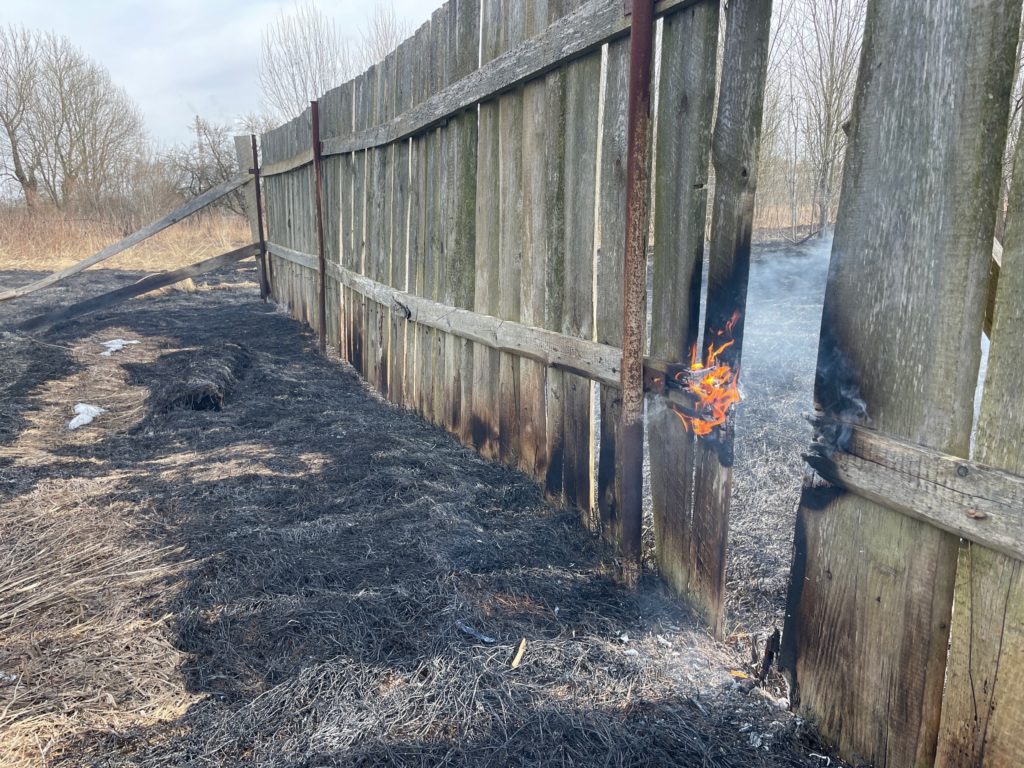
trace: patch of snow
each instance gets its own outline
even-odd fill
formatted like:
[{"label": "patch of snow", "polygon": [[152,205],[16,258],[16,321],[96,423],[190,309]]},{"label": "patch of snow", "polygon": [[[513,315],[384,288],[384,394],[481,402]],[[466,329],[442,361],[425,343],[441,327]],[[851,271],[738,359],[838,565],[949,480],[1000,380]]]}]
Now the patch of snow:
[{"label": "patch of snow", "polygon": [[95,417],[101,414],[106,413],[106,409],[92,405],[83,403],[79,403],[74,406],[75,417],[68,423],[68,430],[75,430],[82,426],[91,423]]},{"label": "patch of snow", "polygon": [[121,351],[126,345],[136,345],[142,343],[137,340],[127,340],[118,338],[107,341],[101,343],[107,349],[99,354],[102,356],[111,356],[113,352]]}]

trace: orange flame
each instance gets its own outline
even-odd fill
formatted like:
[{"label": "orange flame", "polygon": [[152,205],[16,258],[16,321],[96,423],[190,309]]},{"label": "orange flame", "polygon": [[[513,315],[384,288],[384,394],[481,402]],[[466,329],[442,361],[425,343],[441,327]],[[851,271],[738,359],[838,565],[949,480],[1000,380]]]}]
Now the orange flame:
[{"label": "orange flame", "polygon": [[[700,361],[696,344],[691,349],[690,371],[700,373],[689,377],[685,387],[695,398],[695,409],[701,414],[698,418],[674,411],[687,431],[692,431],[698,436],[707,436],[715,428],[725,423],[731,406],[741,400],[738,387],[739,369],[733,369],[729,364],[719,361],[720,354],[734,344],[731,334],[741,314],[735,312],[724,329],[715,333],[717,341],[713,340],[708,346],[705,361]],[[681,381],[683,374],[677,373],[675,378]]]}]

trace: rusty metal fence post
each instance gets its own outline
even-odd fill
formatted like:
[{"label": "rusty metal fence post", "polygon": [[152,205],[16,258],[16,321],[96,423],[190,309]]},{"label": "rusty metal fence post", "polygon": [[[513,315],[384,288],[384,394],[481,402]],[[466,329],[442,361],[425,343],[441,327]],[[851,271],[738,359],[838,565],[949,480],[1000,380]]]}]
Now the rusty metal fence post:
[{"label": "rusty metal fence post", "polygon": [[624,295],[623,356],[621,372],[622,405],[620,469],[622,481],[621,535],[619,546],[624,582],[634,587],[640,578],[643,489],[642,473],[644,424],[643,362],[646,319],[646,246],[648,234],[651,114],[650,90],[654,18],[654,0],[634,0],[632,4],[628,101],[626,214],[626,229],[624,263]]}]

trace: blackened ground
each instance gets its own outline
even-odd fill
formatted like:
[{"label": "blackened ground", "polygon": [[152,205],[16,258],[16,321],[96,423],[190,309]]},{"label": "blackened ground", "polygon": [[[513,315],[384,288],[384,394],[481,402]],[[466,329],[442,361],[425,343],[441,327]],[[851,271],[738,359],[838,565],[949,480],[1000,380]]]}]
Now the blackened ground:
[{"label": "blackened ground", "polygon": [[737,407],[736,422],[737,434],[727,573],[728,624],[735,631],[756,632],[763,637],[774,627],[781,628],[791,559],[795,514],[805,467],[801,455],[811,441],[811,428],[802,416],[812,410],[812,389],[831,240],[814,240],[800,247],[780,245],[755,250],[751,268],[741,376],[742,403]]},{"label": "blackened ground", "polygon": [[[167,574],[158,587],[124,595],[97,582],[76,606],[80,623],[97,622],[115,609],[168,647],[167,667],[150,671],[182,706],[174,717],[156,717],[143,681],[110,692],[76,678],[90,698],[111,708],[105,724],[47,707],[61,681],[50,679],[27,715],[37,730],[57,722],[63,735],[45,748],[46,763],[74,766],[578,765],[824,766],[823,750],[805,725],[733,679],[749,660],[716,644],[651,578],[637,594],[613,584],[611,554],[582,531],[573,514],[545,506],[531,481],[504,467],[486,462],[435,427],[374,397],[349,368],[317,355],[315,340],[294,321],[257,300],[251,275],[228,274],[207,280],[197,293],[142,298],[34,338],[0,332],[0,524],[5,548],[19,553],[19,516],[45,517],[75,494],[75,517],[116,528],[126,547],[158,553]],[[0,685],[0,708],[13,732],[24,695],[47,674],[33,665],[47,620],[45,605],[15,625],[0,653],[0,670],[21,676],[17,687]],[[220,357],[230,370],[220,411],[168,406],[166,383]],[[129,275],[93,271],[56,290],[0,305],[0,330],[35,312],[120,285]],[[76,433],[65,432],[73,401],[54,405],[64,381],[92,384],[109,412]],[[100,648],[89,673],[98,677],[129,665],[130,643]],[[90,639],[50,634],[45,641],[51,667]],[[99,342],[114,336],[143,342],[101,359]],[[773,517],[767,528],[788,541],[785,520]],[[31,275],[5,273],[1,284],[21,284]],[[509,662],[525,638],[523,661],[514,670]]]}]

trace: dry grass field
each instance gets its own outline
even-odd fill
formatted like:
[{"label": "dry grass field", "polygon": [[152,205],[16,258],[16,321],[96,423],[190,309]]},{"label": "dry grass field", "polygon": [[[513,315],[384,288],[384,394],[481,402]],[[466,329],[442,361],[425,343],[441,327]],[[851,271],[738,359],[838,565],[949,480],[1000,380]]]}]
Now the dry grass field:
[{"label": "dry grass field", "polygon": [[[57,212],[44,212],[30,216],[23,208],[0,210],[0,270],[52,271],[66,267],[121,239],[126,234],[109,224],[85,220]],[[156,272],[191,264],[244,245],[250,241],[249,225],[242,217],[218,214],[190,218],[175,225],[154,237],[101,264],[95,268]]]}]

